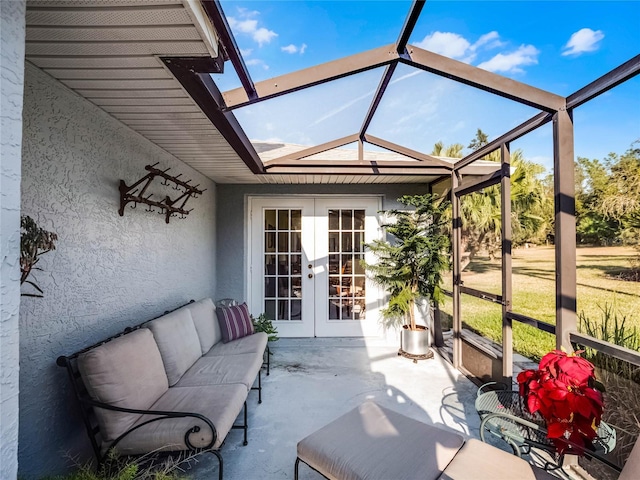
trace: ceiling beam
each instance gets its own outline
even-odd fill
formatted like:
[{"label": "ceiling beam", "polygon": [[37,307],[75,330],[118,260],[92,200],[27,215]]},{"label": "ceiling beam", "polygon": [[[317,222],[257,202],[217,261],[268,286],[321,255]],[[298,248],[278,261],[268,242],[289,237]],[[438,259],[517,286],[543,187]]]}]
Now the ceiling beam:
[{"label": "ceiling beam", "polygon": [[234,109],[300,90],[365,71],[387,65],[397,60],[399,56],[395,50],[395,45],[388,45],[371,50],[277,77],[256,83],[255,87],[257,94],[257,98],[250,98],[244,88],[238,88],[224,92],[223,96],[227,109]]},{"label": "ceiling beam", "polygon": [[381,175],[417,176],[442,177],[449,176],[451,172],[444,169],[423,168],[389,167],[381,167],[369,164],[368,166],[352,166],[336,169],[334,165],[330,166],[313,166],[299,167],[293,166],[273,167],[268,169],[267,174],[300,175]]},{"label": "ceiling beam", "polygon": [[290,160],[295,161],[299,161],[304,158],[352,143],[357,142],[359,138],[358,134],[355,134],[344,137],[299,151],[274,159],[263,162],[265,166],[271,165],[275,163],[279,163]]},{"label": "ceiling beam", "polygon": [[567,109],[575,108],[594,98],[637,75],[640,73],[640,55],[638,55],[621,65],[572,94],[567,97]]},{"label": "ceiling beam", "polygon": [[526,121],[499,137],[456,162],[454,167],[454,171],[458,171],[473,162],[480,159],[498,149],[502,144],[511,142],[519,138],[545,124],[551,121],[553,117],[550,113],[542,112]]},{"label": "ceiling beam", "polygon": [[322,159],[324,160],[284,160],[276,162],[271,162],[265,167],[267,171],[271,172],[272,168],[281,167],[294,167],[298,168],[317,167],[322,167],[333,168],[338,172],[345,168],[369,168],[373,166],[378,167],[428,170],[433,173],[450,175],[451,170],[438,165],[427,165],[423,163],[415,161],[374,160],[359,162],[361,161]]},{"label": "ceiling beam", "polygon": [[565,98],[560,96],[471,65],[409,45],[407,50],[411,59],[400,58],[401,62],[429,72],[518,102],[539,109],[552,113],[565,106]]},{"label": "ceiling beam", "polygon": [[[257,174],[264,173],[264,167],[257,153],[233,114],[229,112],[224,112],[219,108],[222,101],[222,96],[208,73],[198,74],[182,62],[177,61],[172,57],[165,57],[161,59],[202,111],[252,172]],[[216,132],[211,128],[212,135]],[[187,128],[186,133],[190,133]]]},{"label": "ceiling beam", "polygon": [[425,0],[414,0],[409,13],[406,18],[400,34],[396,43],[396,50],[399,55],[403,55],[405,53],[408,42],[422,10],[425,4]]},{"label": "ceiling beam", "polygon": [[[453,168],[453,164],[444,160],[413,150],[379,138],[368,134],[364,135],[364,141],[371,144],[420,161],[429,163],[452,170]],[[421,166],[427,166],[423,162]]]},{"label": "ceiling beam", "polygon": [[240,80],[244,90],[248,98],[252,99],[257,97],[256,89],[239,49],[223,11],[219,0],[201,0],[201,3],[207,15],[213,24],[214,27],[221,40],[222,46],[233,66]]}]

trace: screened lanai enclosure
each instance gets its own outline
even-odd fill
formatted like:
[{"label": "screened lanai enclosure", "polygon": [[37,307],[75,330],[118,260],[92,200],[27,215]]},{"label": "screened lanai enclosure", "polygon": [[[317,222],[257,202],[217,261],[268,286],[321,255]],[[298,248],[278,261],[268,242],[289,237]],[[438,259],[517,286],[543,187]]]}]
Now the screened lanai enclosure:
[{"label": "screened lanai enclosure", "polygon": [[[228,59],[241,86],[222,92],[216,84],[216,76],[187,59],[163,58],[164,62],[261,182],[277,184],[298,183],[366,183],[391,182],[424,184],[430,191],[450,199],[452,207],[452,272],[450,285],[446,286],[453,326],[453,364],[464,369],[462,325],[467,302],[489,302],[501,319],[501,339],[500,374],[505,380],[512,377],[513,323],[523,324],[555,337],[555,347],[570,350],[579,343],[635,365],[640,365],[640,357],[637,352],[579,333],[577,328],[576,223],[574,156],[574,113],[616,87],[637,89],[637,81],[632,80],[640,71],[640,56],[636,56],[569,95],[559,95],[429,51],[409,43],[426,2],[416,1],[411,6],[395,42],[344,58],[265,80],[254,82],[219,2],[204,2],[203,6],[220,36],[224,58]],[[511,159],[512,144],[551,125],[552,136],[546,139],[553,156],[553,242],[555,246],[555,323],[519,311],[513,301],[512,244],[512,177],[514,170]],[[421,92],[398,82],[422,72],[422,88],[435,87],[440,79],[463,86],[464,100],[482,102],[488,115],[511,117],[504,120],[505,125],[524,115],[528,117],[460,159],[430,154],[393,141],[393,129],[384,127],[393,115],[390,97],[419,105]],[[332,95],[344,102],[358,96],[360,114],[350,130],[344,130],[316,145],[287,145],[275,142],[251,142],[247,134],[260,114],[265,122],[270,112],[294,102],[301,111],[311,107],[309,92],[316,92],[313,100],[331,103]],[[475,287],[462,268],[469,260],[462,237],[461,205],[493,186],[498,189],[499,217],[497,221],[500,251],[494,253],[500,260],[500,277],[492,286]],[[498,372],[494,361],[481,372],[495,378]],[[344,83],[346,78],[357,78],[351,84]],[[455,112],[463,120],[465,112]]]}]

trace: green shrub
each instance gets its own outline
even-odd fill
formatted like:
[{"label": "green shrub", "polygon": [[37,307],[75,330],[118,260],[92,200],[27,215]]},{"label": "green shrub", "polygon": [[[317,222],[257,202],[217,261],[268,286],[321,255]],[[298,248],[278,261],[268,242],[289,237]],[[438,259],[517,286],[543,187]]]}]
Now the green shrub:
[{"label": "green shrub", "polygon": [[265,313],[261,313],[257,318],[251,316],[252,321],[256,332],[263,332],[267,334],[269,341],[276,341],[280,338],[277,335],[277,328],[273,325],[272,320],[267,317]]}]

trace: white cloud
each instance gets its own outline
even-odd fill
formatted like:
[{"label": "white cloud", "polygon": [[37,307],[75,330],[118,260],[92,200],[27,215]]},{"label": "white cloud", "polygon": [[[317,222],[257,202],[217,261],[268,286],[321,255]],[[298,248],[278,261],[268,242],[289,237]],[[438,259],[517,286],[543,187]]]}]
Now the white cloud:
[{"label": "white cloud", "polygon": [[247,66],[262,66],[264,70],[269,70],[270,66],[263,61],[264,60],[258,59],[251,59],[245,62]]},{"label": "white cloud", "polygon": [[250,56],[253,51],[253,49],[240,49],[240,52],[242,56]]},{"label": "white cloud", "polygon": [[472,51],[476,51],[479,47],[485,46],[486,49],[495,48],[504,45],[499,39],[499,35],[497,31],[492,31],[488,33],[481,36],[470,48]]},{"label": "white cloud", "polygon": [[428,35],[421,41],[416,43],[416,46],[454,59],[464,57],[471,46],[470,42],[463,37],[461,35],[449,32],[441,32],[437,31]]},{"label": "white cloud", "polygon": [[245,8],[238,8],[238,18],[234,17],[227,17],[228,24],[234,32],[240,33],[248,35],[261,47],[266,43],[270,43],[272,39],[278,36],[277,33],[264,27],[258,27],[258,21],[254,17],[259,15],[259,11],[250,11]]},{"label": "white cloud", "polygon": [[489,60],[478,65],[478,67],[492,72],[497,72],[520,73],[524,71],[519,67],[530,65],[534,65],[538,63],[537,57],[540,52],[532,45],[521,45],[518,49],[513,52],[505,54],[499,53]]},{"label": "white cloud", "polygon": [[253,39],[258,43],[260,47],[265,43],[270,43],[272,39],[279,35],[273,31],[263,27],[258,29],[254,32],[252,34]]},{"label": "white cloud", "polygon": [[304,43],[299,47],[293,44],[290,44],[284,47],[281,47],[281,50],[290,54],[300,53],[298,54],[302,55],[306,51],[307,45]]},{"label": "white cloud", "polygon": [[595,51],[599,48],[599,43],[605,36],[601,30],[594,31],[588,28],[584,28],[572,34],[562,53],[563,56],[573,55],[577,56],[583,53]]}]

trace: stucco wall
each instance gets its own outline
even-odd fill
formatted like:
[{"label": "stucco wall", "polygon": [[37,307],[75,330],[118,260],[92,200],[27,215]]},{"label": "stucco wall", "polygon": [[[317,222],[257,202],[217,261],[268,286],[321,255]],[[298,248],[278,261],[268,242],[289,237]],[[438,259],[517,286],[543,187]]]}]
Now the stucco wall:
[{"label": "stucco wall", "polygon": [[15,479],[17,472],[18,424],[19,376],[19,320],[18,315],[20,302],[19,283],[20,207],[20,186],[23,94],[25,38],[25,0],[0,1],[0,29],[1,35],[0,58],[0,334],[0,479]]},{"label": "stucco wall", "polygon": [[[76,413],[77,407],[65,372],[54,364],[58,355],[72,353],[121,330],[126,326],[142,322],[190,300],[215,296],[215,184],[137,134],[32,65],[27,64],[26,73],[24,117],[22,203],[23,213],[31,216],[45,229],[55,231],[59,237],[56,250],[43,256],[34,279],[44,291],[44,298],[23,298],[20,310],[20,422],[19,473],[28,478],[60,472],[69,461],[65,454],[86,451],[90,444]],[[146,206],[140,205],[134,210],[127,207],[123,217],[119,217],[119,179],[133,183],[145,174],[144,165],[156,163],[208,189],[200,198],[191,201],[187,206],[194,209],[185,220],[174,218],[168,225],[160,214],[145,211]],[[175,190],[158,185],[147,192],[175,196]]]},{"label": "stucco wall", "polygon": [[409,185],[395,184],[387,185],[228,185],[218,185],[217,194],[218,217],[217,262],[218,281],[217,298],[233,298],[245,300],[246,284],[246,229],[247,213],[246,197],[250,195],[338,195],[342,196],[357,195],[383,195],[382,209],[402,208],[396,200],[403,195],[427,193],[428,189],[426,185],[413,184]]}]

